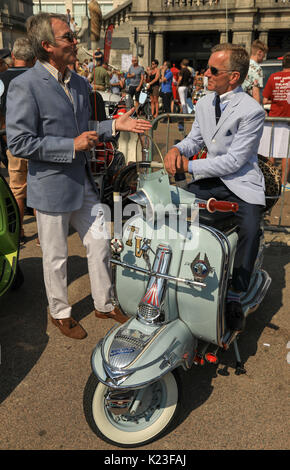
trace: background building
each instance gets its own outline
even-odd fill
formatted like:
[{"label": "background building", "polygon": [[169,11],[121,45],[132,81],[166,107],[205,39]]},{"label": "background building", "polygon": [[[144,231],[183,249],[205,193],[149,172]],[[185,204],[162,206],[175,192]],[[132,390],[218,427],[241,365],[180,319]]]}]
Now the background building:
[{"label": "background building", "polygon": [[33,10],[33,0],[0,0],[0,48],[12,48],[14,42],[17,37],[22,36],[26,34],[25,22],[28,17],[32,14]]},{"label": "background building", "polygon": [[[126,0],[118,2],[114,9],[103,17],[104,29],[112,22],[115,28],[113,38],[119,39],[112,44],[111,60],[114,66],[122,66],[122,57],[138,53],[141,65],[148,65],[155,56],[160,62],[167,59],[177,64],[184,58],[188,58],[194,67],[199,68],[206,65],[212,45],[222,42],[230,42],[242,44],[250,51],[250,46],[253,40],[259,38],[269,46],[268,58],[276,58],[290,50],[290,0]],[[123,49],[123,45],[119,38],[127,38],[129,45],[127,50]],[[116,48],[119,43],[122,47]]]}]

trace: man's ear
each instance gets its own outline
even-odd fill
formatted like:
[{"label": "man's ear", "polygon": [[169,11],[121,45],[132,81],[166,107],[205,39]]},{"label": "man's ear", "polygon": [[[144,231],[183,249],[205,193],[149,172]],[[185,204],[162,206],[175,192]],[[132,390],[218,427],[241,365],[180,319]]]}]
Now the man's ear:
[{"label": "man's ear", "polygon": [[233,71],[231,74],[230,84],[231,83],[233,85],[237,83],[240,79],[240,72],[236,71]]},{"label": "man's ear", "polygon": [[46,52],[51,52],[52,50],[52,46],[50,42],[46,41],[42,41],[41,44],[43,48]]}]

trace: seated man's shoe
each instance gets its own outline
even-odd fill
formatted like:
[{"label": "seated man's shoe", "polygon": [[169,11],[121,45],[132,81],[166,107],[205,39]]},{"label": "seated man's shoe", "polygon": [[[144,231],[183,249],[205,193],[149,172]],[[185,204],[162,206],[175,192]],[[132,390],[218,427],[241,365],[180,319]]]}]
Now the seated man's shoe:
[{"label": "seated man's shoe", "polygon": [[87,335],[87,333],[79,323],[71,317],[62,319],[56,319],[51,317],[51,319],[52,323],[60,329],[61,333],[68,337],[75,339],[84,339]]},{"label": "seated man's shoe", "polygon": [[241,303],[236,301],[231,301],[226,303],[226,320],[227,326],[230,330],[235,331],[243,331],[245,327],[245,318],[243,312]]},{"label": "seated man's shoe", "polygon": [[117,307],[115,307],[112,311],[105,313],[107,312],[101,312],[97,310],[95,310],[95,315],[97,318],[106,319],[110,318],[120,323],[125,323],[129,318],[121,312],[121,310]]}]

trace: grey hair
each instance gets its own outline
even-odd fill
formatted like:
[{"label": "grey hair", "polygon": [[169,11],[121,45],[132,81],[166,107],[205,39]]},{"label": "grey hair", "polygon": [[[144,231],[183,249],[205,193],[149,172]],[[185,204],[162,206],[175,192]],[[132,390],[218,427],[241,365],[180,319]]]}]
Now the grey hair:
[{"label": "grey hair", "polygon": [[66,23],[67,23],[66,15],[54,13],[41,12],[28,18],[26,23],[27,33],[33,49],[36,58],[42,61],[47,61],[49,57],[47,52],[43,47],[41,42],[46,41],[51,44],[55,45],[55,41],[54,34],[52,28],[52,19],[57,19]]},{"label": "grey hair", "polygon": [[237,83],[239,84],[243,83],[247,75],[249,67],[249,59],[250,61],[249,55],[245,48],[241,45],[229,43],[222,43],[213,47],[211,50],[212,53],[222,51],[226,51],[230,52],[229,59],[229,65],[233,71],[237,71],[240,73],[240,77]]},{"label": "grey hair", "polygon": [[30,40],[26,37],[21,37],[16,39],[13,46],[12,53],[17,60],[21,60],[27,62],[31,62],[34,60],[35,56]]}]

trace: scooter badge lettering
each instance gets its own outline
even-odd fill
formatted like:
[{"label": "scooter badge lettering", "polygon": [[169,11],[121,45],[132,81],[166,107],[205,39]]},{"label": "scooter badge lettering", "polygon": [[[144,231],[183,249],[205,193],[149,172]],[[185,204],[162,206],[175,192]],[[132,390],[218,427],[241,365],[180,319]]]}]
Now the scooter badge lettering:
[{"label": "scooter badge lettering", "polygon": [[139,258],[141,258],[142,254],[143,254],[143,250],[141,249],[141,245],[142,237],[140,237],[136,236],[135,239],[135,244],[136,242],[135,249],[135,256]]},{"label": "scooter badge lettering", "polygon": [[132,247],[133,243],[133,238],[134,232],[138,233],[139,231],[140,230],[136,227],[134,226],[130,226],[128,227],[129,235],[129,236],[126,242],[126,245]]},{"label": "scooter badge lettering", "polygon": [[120,349],[115,349],[111,351],[110,352],[110,356],[112,356],[112,357],[117,355],[124,354],[129,354],[134,352],[135,350],[135,348],[118,348]]}]

